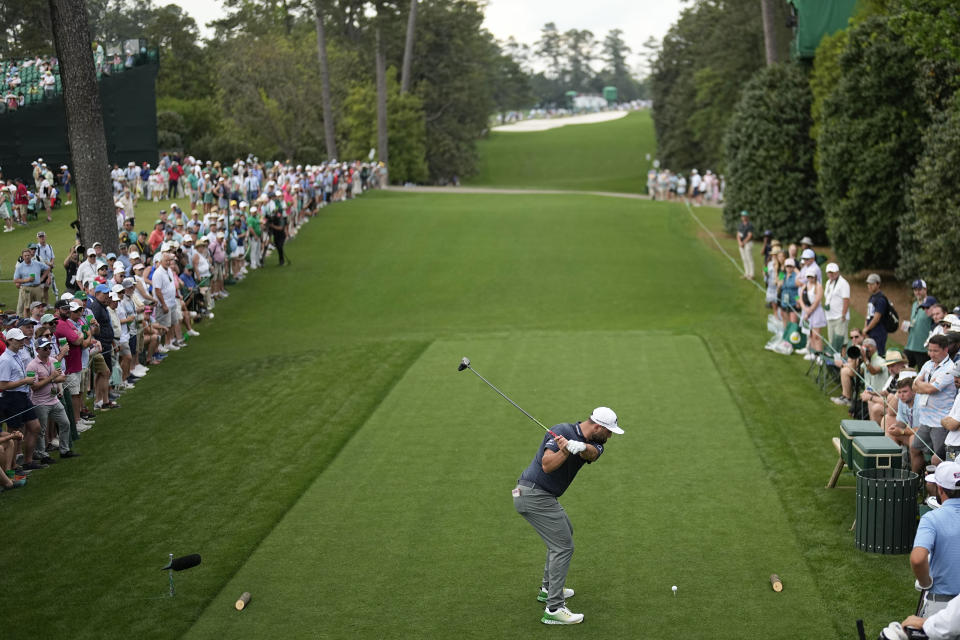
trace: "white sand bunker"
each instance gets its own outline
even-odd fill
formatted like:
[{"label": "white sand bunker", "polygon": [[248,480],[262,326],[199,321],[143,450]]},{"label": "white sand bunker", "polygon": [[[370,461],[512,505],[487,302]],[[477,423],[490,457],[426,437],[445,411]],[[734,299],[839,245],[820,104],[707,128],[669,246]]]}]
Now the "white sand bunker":
[{"label": "white sand bunker", "polygon": [[492,131],[501,132],[529,132],[549,130],[567,125],[589,124],[610,121],[624,117],[629,113],[626,111],[609,111],[578,115],[552,118],[534,119],[493,127]]}]

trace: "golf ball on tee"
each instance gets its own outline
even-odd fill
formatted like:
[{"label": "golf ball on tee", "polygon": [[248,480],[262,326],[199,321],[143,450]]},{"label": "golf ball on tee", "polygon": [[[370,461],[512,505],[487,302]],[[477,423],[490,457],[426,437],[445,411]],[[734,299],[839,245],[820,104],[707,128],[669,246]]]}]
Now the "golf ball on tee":
[{"label": "golf ball on tee", "polygon": [[677,586],[675,585],[671,587],[674,594],[677,592]]}]

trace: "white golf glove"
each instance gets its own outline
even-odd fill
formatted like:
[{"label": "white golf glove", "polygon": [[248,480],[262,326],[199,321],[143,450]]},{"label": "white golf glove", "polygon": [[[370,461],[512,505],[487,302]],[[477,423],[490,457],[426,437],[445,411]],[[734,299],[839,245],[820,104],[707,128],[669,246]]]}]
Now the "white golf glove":
[{"label": "white golf glove", "polygon": [[921,586],[918,579],[916,580],[915,581],[915,590],[919,592],[931,589],[933,585],[932,580],[929,585],[925,586]]},{"label": "white golf glove", "polygon": [[566,448],[570,453],[576,455],[582,452],[586,449],[586,444],[580,441],[568,440]]},{"label": "white golf glove", "polygon": [[891,622],[886,628],[881,631],[881,637],[885,640],[908,640],[908,636],[902,627],[900,622]]}]

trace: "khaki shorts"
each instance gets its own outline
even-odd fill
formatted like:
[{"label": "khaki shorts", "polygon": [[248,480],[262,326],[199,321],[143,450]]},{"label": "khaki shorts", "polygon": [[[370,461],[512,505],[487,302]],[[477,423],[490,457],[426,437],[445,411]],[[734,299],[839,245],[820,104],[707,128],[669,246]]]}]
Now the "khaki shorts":
[{"label": "khaki shorts", "polygon": [[162,310],[158,310],[155,316],[155,322],[161,326],[167,328],[171,327],[173,324],[173,308],[168,308],[168,312],[163,312]]},{"label": "khaki shorts", "polygon": [[105,374],[110,375],[111,373],[102,354],[98,353],[91,357],[90,362],[90,367],[95,374]]},{"label": "khaki shorts", "polygon": [[129,340],[120,340],[119,345],[119,350],[120,356],[128,356],[132,355],[129,343]]},{"label": "khaki shorts", "polygon": [[69,395],[79,395],[81,387],[81,372],[75,372],[66,375],[64,386]]}]

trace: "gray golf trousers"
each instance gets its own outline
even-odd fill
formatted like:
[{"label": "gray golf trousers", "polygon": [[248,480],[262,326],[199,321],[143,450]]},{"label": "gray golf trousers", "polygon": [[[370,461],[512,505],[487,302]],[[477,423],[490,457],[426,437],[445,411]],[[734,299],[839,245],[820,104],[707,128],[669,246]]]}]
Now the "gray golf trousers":
[{"label": "gray golf trousers", "polygon": [[572,525],[564,509],[553,495],[537,487],[529,487],[524,483],[517,486],[518,496],[513,497],[515,510],[529,522],[541,537],[547,546],[546,560],[542,585],[548,592],[547,606],[552,610],[564,605],[563,591],[570,562],[574,551],[573,532]]}]

